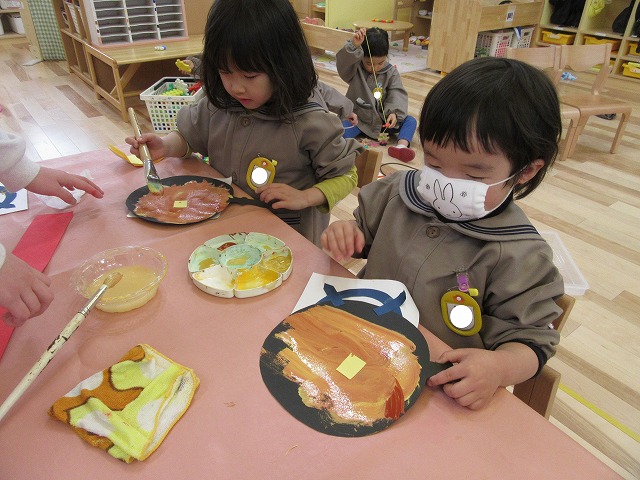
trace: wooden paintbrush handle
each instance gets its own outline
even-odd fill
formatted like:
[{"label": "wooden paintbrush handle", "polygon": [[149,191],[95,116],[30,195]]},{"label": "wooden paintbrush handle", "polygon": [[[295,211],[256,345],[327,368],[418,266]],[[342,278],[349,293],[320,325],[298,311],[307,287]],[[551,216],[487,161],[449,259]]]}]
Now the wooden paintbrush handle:
[{"label": "wooden paintbrush handle", "polygon": [[15,388],[0,407],[0,422],[6,414],[49,363],[68,339],[84,320],[91,309],[107,289],[108,285],[102,285],[81,311],[78,312],[65,327]]}]

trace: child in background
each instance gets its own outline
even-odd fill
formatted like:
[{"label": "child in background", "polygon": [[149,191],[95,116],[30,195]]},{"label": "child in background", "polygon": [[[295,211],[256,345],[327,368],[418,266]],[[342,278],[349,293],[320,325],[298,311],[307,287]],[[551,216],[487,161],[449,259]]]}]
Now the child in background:
[{"label": "child in background", "polygon": [[[296,219],[291,219],[292,212],[287,213],[288,222],[307,238],[319,245],[320,234],[328,226],[330,209],[356,186],[357,176],[353,161],[362,148],[354,139],[344,139],[341,121],[328,110],[317,86],[317,77],[301,26],[289,0],[217,0],[210,10],[205,30],[204,48],[200,73],[207,96],[197,103],[182,108],[177,117],[177,130],[163,137],[151,134],[125,139],[132,147],[131,152],[137,155],[139,143],[147,143],[152,157],[189,157],[192,149],[208,157],[211,166],[251,195],[272,204],[273,208],[295,211]],[[246,174],[252,160],[260,156],[276,160],[275,183],[260,187],[254,192],[246,180]]]},{"label": "child in background", "polygon": [[[64,172],[64,171],[42,167],[25,156],[25,140],[17,135],[0,130],[0,180],[9,191],[14,192],[24,188],[37,194],[55,196],[70,204],[75,204],[76,200],[66,188],[71,190],[80,189],[97,198],[102,198],[103,192],[99,187],[85,177]],[[6,251],[0,243],[0,305],[8,310],[9,316],[4,318],[6,323],[15,327],[22,325],[27,319],[41,314],[48,306],[54,297],[49,287],[51,281],[46,275],[33,268],[22,260]]]},{"label": "child in background", "polygon": [[[451,347],[437,362],[451,362],[455,365],[429,378],[429,386],[444,385],[444,392],[462,405],[474,409],[484,406],[499,387],[517,384],[535,375],[555,352],[560,334],[548,326],[561,312],[554,300],[563,295],[563,279],[553,263],[553,252],[514,200],[530,194],[542,181],[555,156],[562,127],[558,100],[554,86],[544,73],[519,61],[488,57],[468,61],[449,73],[433,87],[425,99],[420,118],[419,136],[425,153],[423,171],[397,172],[362,188],[354,221],[333,222],[322,237],[322,246],[338,260],[359,254],[369,259],[361,277],[399,280],[408,287],[418,307],[422,324]],[[461,324],[455,313],[462,291],[474,295],[480,310],[460,309],[468,315]],[[450,291],[457,299],[442,298]]]},{"label": "child in background", "polygon": [[359,120],[356,128],[345,122],[345,138],[354,138],[363,133],[370,138],[377,139],[380,133],[397,133],[397,144],[388,148],[389,155],[406,163],[414,159],[415,153],[410,146],[417,124],[416,119],[408,114],[408,95],[403,86],[400,75],[395,67],[388,63],[389,39],[387,32],[378,28],[362,29],[356,31],[352,40],[348,40],[343,48],[336,55],[337,70],[341,78],[349,85],[346,95],[354,104],[354,110]]}]

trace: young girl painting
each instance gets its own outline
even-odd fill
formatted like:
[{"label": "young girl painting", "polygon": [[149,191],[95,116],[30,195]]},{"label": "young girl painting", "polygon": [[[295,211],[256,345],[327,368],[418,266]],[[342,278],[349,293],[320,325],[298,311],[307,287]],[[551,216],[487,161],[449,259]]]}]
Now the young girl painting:
[{"label": "young girl painting", "polygon": [[487,404],[499,387],[517,384],[535,375],[555,352],[560,334],[548,326],[561,312],[554,300],[564,293],[563,279],[553,262],[553,252],[514,200],[530,194],[542,181],[558,152],[557,144],[562,128],[558,98],[552,82],[536,68],[515,60],[488,57],[471,60],[454,69],[430,90],[421,109],[419,132],[424,152],[424,165],[421,171],[399,172],[361,188],[355,221],[333,222],[322,238],[323,247],[337,259],[358,255],[369,258],[362,274],[365,278],[389,278],[405,283],[419,308],[421,323],[451,347],[438,361],[454,365],[428,379],[431,386],[443,385],[444,391],[462,405],[475,409]]},{"label": "young girl painting", "polygon": [[[297,220],[291,221],[291,211],[287,215],[290,223],[309,239],[317,243],[322,232],[328,225],[330,209],[353,189],[357,181],[354,160],[362,147],[356,141],[344,139],[340,119],[330,112],[318,88],[317,77],[300,23],[289,0],[216,0],[208,14],[200,72],[207,97],[195,104],[182,108],[177,116],[177,130],[163,137],[151,134],[125,139],[132,147],[130,152],[137,154],[140,143],[146,143],[153,158],[166,157],[189,157],[193,150],[209,157],[210,165],[249,194],[271,204],[275,208],[297,212]],[[255,192],[245,179],[252,160],[258,157],[265,157],[276,162],[274,182],[260,187]]]}]

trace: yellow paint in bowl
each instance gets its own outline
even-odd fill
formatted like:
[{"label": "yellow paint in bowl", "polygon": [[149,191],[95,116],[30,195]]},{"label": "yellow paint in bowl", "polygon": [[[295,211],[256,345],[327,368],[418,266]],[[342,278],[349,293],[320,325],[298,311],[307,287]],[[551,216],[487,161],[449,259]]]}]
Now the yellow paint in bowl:
[{"label": "yellow paint in bowl", "polygon": [[157,293],[157,286],[150,289],[146,287],[154,283],[156,276],[155,272],[151,269],[140,265],[133,265],[114,268],[106,272],[91,283],[87,290],[93,295],[100,287],[104,282],[105,277],[112,273],[117,272],[122,274],[122,278],[114,287],[110,288],[105,292],[96,306],[96,308],[108,312],[125,312],[140,307],[149,301]]},{"label": "yellow paint in bowl", "polygon": [[126,246],[103,251],[86,261],[76,270],[72,276],[71,282],[77,292],[87,298],[91,297],[103,283],[106,276],[116,271],[123,275],[121,280],[113,288],[109,288],[97,303],[96,308],[106,312],[126,312],[142,306],[155,296],[159,285],[167,272],[168,266],[166,259],[162,254],[148,247],[138,246]]}]

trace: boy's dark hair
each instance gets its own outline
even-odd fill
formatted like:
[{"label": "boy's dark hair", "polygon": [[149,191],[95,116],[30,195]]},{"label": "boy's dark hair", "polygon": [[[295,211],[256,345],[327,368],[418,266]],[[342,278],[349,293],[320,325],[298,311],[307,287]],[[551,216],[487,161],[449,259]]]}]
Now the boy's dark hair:
[{"label": "boy's dark hair", "polygon": [[268,74],[273,88],[273,96],[265,106],[269,113],[284,119],[292,120],[294,109],[306,103],[317,83],[317,77],[303,31],[291,3],[287,0],[216,0],[210,9],[206,25],[201,71],[203,84],[209,101],[218,108],[229,108],[235,100],[226,92],[218,70],[229,71],[233,65],[241,71]]},{"label": "boy's dark hair", "polygon": [[[544,159],[544,165],[529,182],[514,187],[514,198],[523,198],[534,190],[541,182],[556,156],[562,128],[559,102],[555,87],[545,73],[521,61],[501,58],[485,57],[470,60],[455,68],[434,86],[426,97],[421,111],[419,133],[421,143],[429,141],[441,147],[451,144],[468,153],[475,137],[480,145],[487,153],[500,153],[506,156],[512,164],[511,174],[516,174],[536,159]],[[515,183],[517,176],[509,182]]]},{"label": "boy's dark hair", "polygon": [[378,57],[383,57],[388,56],[389,50],[389,37],[387,32],[377,27],[367,29],[366,34],[366,39],[363,43],[362,46],[365,56]]}]

